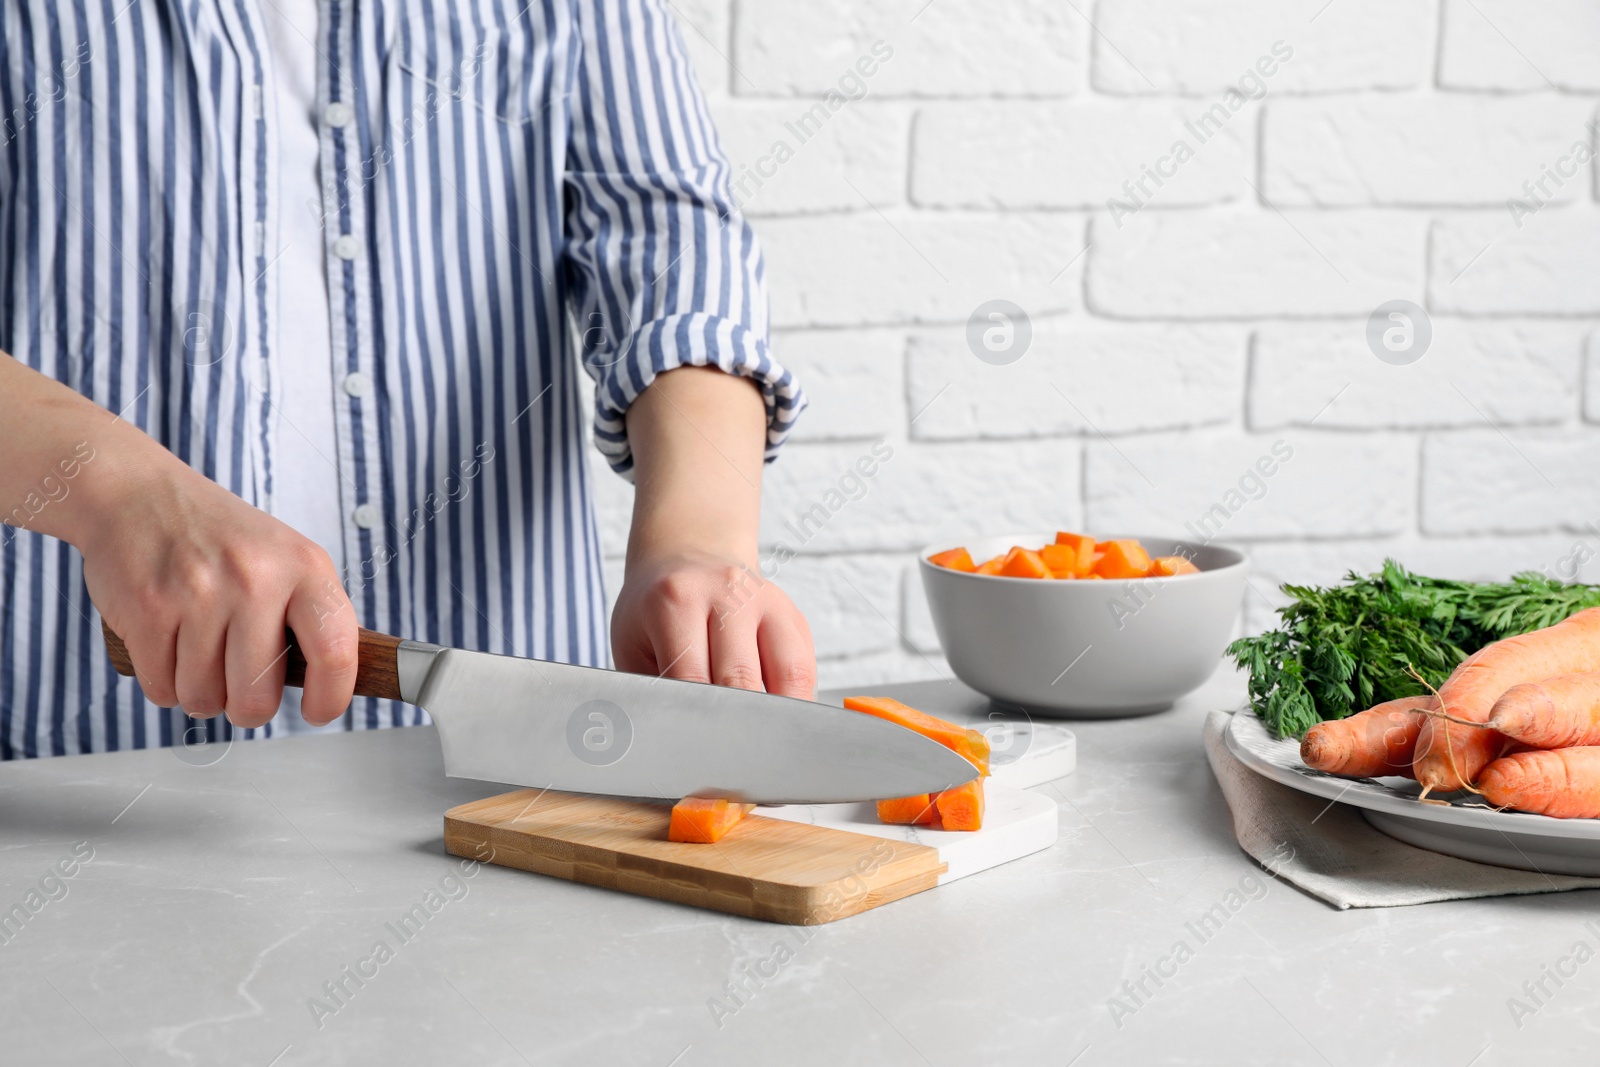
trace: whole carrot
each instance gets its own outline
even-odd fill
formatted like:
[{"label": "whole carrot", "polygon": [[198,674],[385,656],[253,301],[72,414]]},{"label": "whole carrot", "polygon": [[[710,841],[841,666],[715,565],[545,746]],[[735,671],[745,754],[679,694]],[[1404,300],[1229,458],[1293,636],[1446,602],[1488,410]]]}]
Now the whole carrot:
[{"label": "whole carrot", "polygon": [[[1579,612],[1550,627],[1503,639],[1478,650],[1460,664],[1439,690],[1440,707],[1447,715],[1486,726],[1496,700],[1511,687],[1564,674],[1600,671],[1600,607]],[[1468,786],[1499,753],[1506,739],[1496,731],[1430,718],[1421,727],[1413,770],[1426,790],[1454,791]]]},{"label": "whole carrot", "polygon": [[1522,752],[1495,760],[1485,767],[1477,783],[1485,799],[1497,806],[1559,818],[1600,818],[1600,747],[1585,746],[1563,749]]},{"label": "whole carrot", "polygon": [[1332,774],[1360,777],[1397,776],[1411,777],[1415,746],[1425,717],[1421,712],[1436,705],[1431,694],[1391,700],[1343,719],[1321,722],[1306,733],[1301,745],[1301,758],[1309,768]]},{"label": "whole carrot", "polygon": [[1488,726],[1532,748],[1547,749],[1600,745],[1600,672],[1561,675],[1535,682],[1519,684],[1505,691],[1492,707]]}]

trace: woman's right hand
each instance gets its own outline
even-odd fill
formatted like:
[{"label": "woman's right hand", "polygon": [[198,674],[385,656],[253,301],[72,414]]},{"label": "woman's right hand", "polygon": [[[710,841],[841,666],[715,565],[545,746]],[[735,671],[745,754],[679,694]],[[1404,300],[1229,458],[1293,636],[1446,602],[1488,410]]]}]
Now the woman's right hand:
[{"label": "woman's right hand", "polygon": [[260,727],[273,717],[281,703],[287,648],[285,629],[292,630],[307,662],[302,709],[306,721],[318,726],[336,719],[349,706],[355,682],[358,636],[354,610],[328,554],[317,544],[197,473],[163,450],[142,474],[122,485],[75,543],[84,556],[85,580],[91,597],[109,626],[124,639],[145,697],[161,706],[177,705],[194,718],[209,718],[223,712],[236,727]]},{"label": "woman's right hand", "polygon": [[273,717],[281,702],[287,648],[286,629],[293,631],[307,662],[302,709],[306,721],[320,726],[340,716],[351,702],[357,666],[358,624],[333,563],[320,546],[196,472],[148,436],[75,392],[0,353],[0,476],[0,519],[66,540],[82,552],[87,590],[109,627],[124,639],[144,696],[159,706],[179,706],[198,719],[224,713],[236,727],[260,727]]}]

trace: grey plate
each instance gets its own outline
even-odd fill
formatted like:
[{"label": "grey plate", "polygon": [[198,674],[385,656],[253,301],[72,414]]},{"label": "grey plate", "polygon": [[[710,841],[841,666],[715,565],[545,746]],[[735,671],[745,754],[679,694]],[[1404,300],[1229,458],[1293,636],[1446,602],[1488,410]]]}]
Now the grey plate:
[{"label": "grey plate", "polygon": [[1367,821],[1381,832],[1415,846],[1466,859],[1537,872],[1600,877],[1600,820],[1562,819],[1493,809],[1470,792],[1418,801],[1419,784],[1404,778],[1354,779],[1323,774],[1303,766],[1295,739],[1275,739],[1252,712],[1236,712],[1225,735],[1229,749],[1250,769],[1292,789],[1358,807]]}]

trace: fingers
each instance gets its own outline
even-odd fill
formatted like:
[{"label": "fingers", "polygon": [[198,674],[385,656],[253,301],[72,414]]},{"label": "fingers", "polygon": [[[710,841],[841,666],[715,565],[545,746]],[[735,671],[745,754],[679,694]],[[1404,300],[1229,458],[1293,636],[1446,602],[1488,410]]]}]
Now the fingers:
[{"label": "fingers", "polygon": [[303,717],[310,724],[320,726],[337,719],[349,706],[353,696],[358,665],[359,629],[353,607],[343,589],[329,577],[319,575],[308,579],[296,588],[287,610],[287,624],[294,633],[307,664],[301,705]]},{"label": "fingers", "polygon": [[176,631],[136,628],[135,633],[122,635],[135,669],[137,683],[145,698],[158,707],[169,708],[179,705],[175,682],[176,658]]},{"label": "fingers", "polygon": [[789,604],[789,611],[774,611],[764,615],[756,634],[763,682],[767,692],[807,700],[814,698],[816,686],[816,663],[813,643],[809,628],[803,616]]},{"label": "fingers", "polygon": [[264,725],[276,712],[281,702],[288,647],[284,634],[282,611],[265,610],[259,605],[252,605],[229,622],[226,640],[227,718],[238,728],[255,728]]},{"label": "fingers", "polygon": [[660,676],[696,682],[711,682],[707,627],[707,609],[704,601],[695,602],[668,592],[654,606],[645,628]]},{"label": "fingers", "polygon": [[810,631],[802,614],[781,591],[745,565],[696,559],[625,584],[612,617],[613,652],[618,669],[808,699],[814,695],[816,680],[815,654]]},{"label": "fingers", "polygon": [[703,629],[696,632],[674,625],[652,639],[653,652],[660,676],[703,683],[711,681],[707,636]]},{"label": "fingers", "polygon": [[763,673],[757,639],[759,615],[758,611],[717,611],[714,606],[708,625],[711,681],[720,686],[756,690],[762,690]]},{"label": "fingers", "polygon": [[649,637],[630,615],[624,604],[612,613],[611,628],[612,655],[615,667],[619,671],[648,675],[660,675]]},{"label": "fingers", "polygon": [[180,626],[176,641],[175,687],[178,704],[190,717],[204,719],[212,718],[225,710],[227,697],[226,678],[223,670],[226,632],[225,624],[213,624],[203,619],[188,619]]}]

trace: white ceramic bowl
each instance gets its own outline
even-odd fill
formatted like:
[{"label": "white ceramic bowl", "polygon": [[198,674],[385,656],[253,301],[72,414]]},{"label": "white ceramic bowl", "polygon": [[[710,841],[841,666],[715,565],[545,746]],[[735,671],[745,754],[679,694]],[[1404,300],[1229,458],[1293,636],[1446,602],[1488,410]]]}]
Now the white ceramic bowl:
[{"label": "white ceramic bowl", "polygon": [[963,682],[999,703],[1039,714],[1086,718],[1130,716],[1160,711],[1205,682],[1219,665],[1243,600],[1248,563],[1237,549],[1152,537],[1138,537],[1152,556],[1180,554],[1190,557],[1202,573],[1130,580],[1059,580],[997,577],[955,571],[928,563],[929,556],[964,544],[978,563],[1017,545],[1034,548],[1054,541],[1054,532],[1009,534],[931,546],[920,552],[919,568],[937,634],[952,670]]}]

